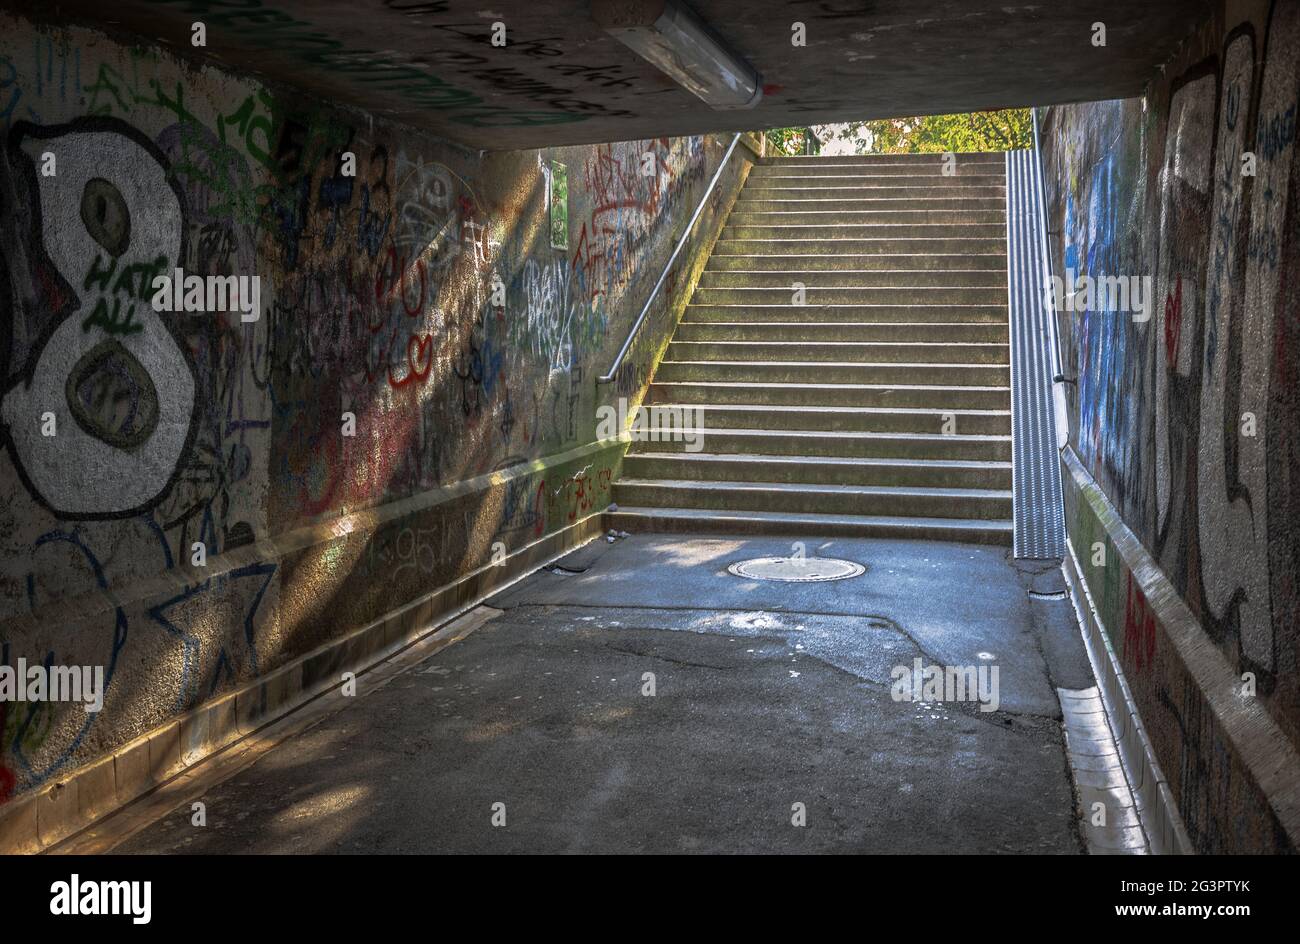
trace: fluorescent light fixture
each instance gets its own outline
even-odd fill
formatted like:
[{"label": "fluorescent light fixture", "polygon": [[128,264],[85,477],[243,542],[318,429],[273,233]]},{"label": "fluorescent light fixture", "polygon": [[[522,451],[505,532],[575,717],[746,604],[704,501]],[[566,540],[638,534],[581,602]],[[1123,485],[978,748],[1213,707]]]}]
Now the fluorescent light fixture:
[{"label": "fluorescent light fixture", "polygon": [[700,17],[677,0],[593,0],[593,19],[608,33],[651,63],[714,109],[742,109],[755,107],[762,97],[762,83],[758,72],[741,57],[730,50]]}]

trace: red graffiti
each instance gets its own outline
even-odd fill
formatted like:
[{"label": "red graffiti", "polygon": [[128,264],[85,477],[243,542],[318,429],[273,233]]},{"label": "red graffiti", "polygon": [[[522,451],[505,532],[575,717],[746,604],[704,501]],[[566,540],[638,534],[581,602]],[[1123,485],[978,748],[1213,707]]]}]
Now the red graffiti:
[{"label": "red graffiti", "polygon": [[[0,804],[4,804],[12,797],[16,783],[16,779],[14,775],[4,764],[0,762]],[[0,703],[0,735],[5,731],[8,712],[8,703]]]},{"label": "red graffiti", "polygon": [[1143,594],[1130,573],[1127,577],[1126,606],[1123,640],[1124,659],[1133,663],[1139,672],[1149,668],[1153,664],[1156,644],[1156,624],[1155,619]]},{"label": "red graffiti", "polygon": [[1182,327],[1182,306],[1181,277],[1178,277],[1174,292],[1167,295],[1165,302],[1164,336],[1166,361],[1171,371],[1175,366]]},{"label": "red graffiti", "polygon": [[[373,339],[367,347],[365,369],[367,381],[373,381],[386,372],[391,387],[399,388],[428,379],[435,352],[432,343],[433,335],[401,327],[402,319],[417,319],[433,301],[424,259],[413,257],[390,246],[372,272],[361,261],[359,271],[354,271],[354,263],[350,261],[343,266],[349,303],[348,318],[356,318]],[[407,367],[399,374],[394,372],[403,362]],[[404,335],[405,354],[401,354]]]},{"label": "red graffiti", "polygon": [[[416,259],[413,267],[409,267],[399,264],[400,277],[396,289],[400,297],[405,314],[412,319],[424,311],[427,288],[426,281],[425,266],[422,260]],[[412,269],[418,274],[419,284],[418,291],[415,295],[413,303],[408,303],[407,278]]]},{"label": "red graffiti", "polygon": [[580,475],[574,481],[574,487],[570,497],[568,519],[570,523],[574,522],[580,512],[584,513],[591,508],[591,501],[588,491],[591,480],[585,475]]},{"label": "red graffiti", "polygon": [[390,364],[388,372],[389,384],[394,388],[400,388],[414,381],[422,381],[428,377],[432,364],[432,334],[413,334],[408,338],[406,354],[407,371],[405,376],[400,379],[395,378]]},{"label": "red graffiti", "polygon": [[[621,152],[616,155],[612,146],[607,144],[596,147],[596,154],[587,164],[585,171],[585,182],[594,204],[592,217],[621,208],[637,208],[652,216],[658,209],[660,193],[658,173],[643,175],[642,155]],[[656,162],[661,159],[660,154],[654,154]]]}]

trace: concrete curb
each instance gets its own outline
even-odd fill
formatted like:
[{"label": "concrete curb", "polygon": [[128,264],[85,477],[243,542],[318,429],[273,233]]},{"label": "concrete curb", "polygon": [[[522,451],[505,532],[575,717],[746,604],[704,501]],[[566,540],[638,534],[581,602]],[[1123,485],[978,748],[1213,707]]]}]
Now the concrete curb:
[{"label": "concrete curb", "polygon": [[[1276,852],[1300,848],[1300,755],[1259,700],[1240,696],[1241,681],[1231,664],[1070,447],[1061,451],[1071,549],[1063,566],[1093,655],[1098,682],[1109,708],[1120,751],[1129,767],[1138,808],[1147,818],[1153,851]],[[1125,675],[1116,646],[1143,638],[1155,656],[1144,674],[1132,680]],[[1084,569],[1076,549],[1102,545],[1107,566]],[[1126,609],[1140,626],[1132,629],[1119,623]],[[1182,715],[1194,716],[1195,727],[1184,731]]]},{"label": "concrete curb", "polygon": [[596,511],[577,522],[520,548],[498,565],[487,565],[389,612],[374,621],[301,656],[261,678],[209,702],[117,748],[109,754],[63,775],[58,781],[8,804],[0,813],[0,854],[28,854],[40,852],[70,837],[228,747],[251,736],[338,685],[343,672],[359,674],[425,638],[447,622],[516,580],[600,535],[602,512]]},{"label": "concrete curb", "polygon": [[1165,778],[1147,739],[1126,681],[1086,586],[1080,577],[1073,547],[1068,541],[1062,566],[1088,655],[1098,684],[1098,694],[1119,754],[1120,765],[1134,800],[1138,821],[1151,854],[1193,854],[1194,850]]}]

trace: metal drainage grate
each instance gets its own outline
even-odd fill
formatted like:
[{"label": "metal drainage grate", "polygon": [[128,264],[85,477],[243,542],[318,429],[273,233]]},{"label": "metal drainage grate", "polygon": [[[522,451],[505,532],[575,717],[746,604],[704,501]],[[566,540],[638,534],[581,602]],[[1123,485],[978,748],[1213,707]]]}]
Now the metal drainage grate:
[{"label": "metal drainage grate", "polygon": [[793,582],[811,582],[839,580],[857,576],[865,572],[865,566],[854,562],[837,559],[812,557],[803,558],[768,557],[736,562],[728,567],[728,571],[734,575],[750,579]]}]

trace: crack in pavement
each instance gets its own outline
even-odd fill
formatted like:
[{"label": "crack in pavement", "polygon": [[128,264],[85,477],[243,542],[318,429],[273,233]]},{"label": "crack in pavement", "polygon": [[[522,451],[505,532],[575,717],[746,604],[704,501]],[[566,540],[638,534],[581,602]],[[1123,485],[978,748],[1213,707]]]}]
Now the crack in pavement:
[{"label": "crack in pavement", "polygon": [[610,643],[604,643],[602,648],[631,655],[654,659],[680,665],[715,669],[721,671],[733,671],[737,666],[725,666],[675,658],[670,656],[617,646]]}]

